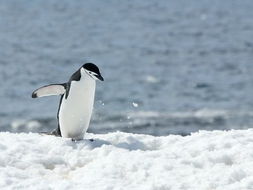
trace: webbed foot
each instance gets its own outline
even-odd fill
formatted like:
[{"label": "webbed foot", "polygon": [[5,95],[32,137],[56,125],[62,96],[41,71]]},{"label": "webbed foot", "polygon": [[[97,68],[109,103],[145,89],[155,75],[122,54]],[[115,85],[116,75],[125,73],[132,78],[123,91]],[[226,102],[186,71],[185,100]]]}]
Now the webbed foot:
[{"label": "webbed foot", "polygon": [[[73,142],[77,142],[82,140],[84,139],[75,139],[71,138],[72,143]],[[91,142],[94,142],[96,140],[92,139],[87,139]]]}]

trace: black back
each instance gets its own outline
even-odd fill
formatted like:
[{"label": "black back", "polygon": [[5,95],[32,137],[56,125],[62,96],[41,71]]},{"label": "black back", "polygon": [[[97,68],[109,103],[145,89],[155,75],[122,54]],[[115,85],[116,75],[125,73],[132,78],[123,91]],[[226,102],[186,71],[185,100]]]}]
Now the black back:
[{"label": "black back", "polygon": [[68,97],[71,84],[72,81],[80,81],[81,76],[80,69],[76,71],[70,78],[68,82],[67,84],[66,82],[66,94],[65,99],[67,99],[67,97]]}]

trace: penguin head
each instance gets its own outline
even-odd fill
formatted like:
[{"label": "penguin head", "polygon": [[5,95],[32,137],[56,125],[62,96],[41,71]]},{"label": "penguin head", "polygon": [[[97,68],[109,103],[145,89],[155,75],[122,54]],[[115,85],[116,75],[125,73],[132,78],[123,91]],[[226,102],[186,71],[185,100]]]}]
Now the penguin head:
[{"label": "penguin head", "polygon": [[104,80],[104,79],[100,73],[99,69],[95,64],[91,63],[85,63],[81,68],[82,70],[83,68],[86,73],[87,74],[92,78],[95,80],[105,81]]}]

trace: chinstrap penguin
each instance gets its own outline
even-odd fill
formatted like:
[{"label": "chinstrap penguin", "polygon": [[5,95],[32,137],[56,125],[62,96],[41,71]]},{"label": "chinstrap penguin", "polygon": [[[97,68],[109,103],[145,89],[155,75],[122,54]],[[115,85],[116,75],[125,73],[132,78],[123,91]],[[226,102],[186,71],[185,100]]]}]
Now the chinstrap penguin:
[{"label": "chinstrap penguin", "polygon": [[95,64],[91,63],[86,63],[73,74],[70,78],[68,82],[60,84],[52,84],[44,86],[36,90],[32,94],[32,98],[36,98],[46,96],[57,95],[61,95],[60,102],[57,115],[58,123],[58,127],[53,131],[48,134],[69,138],[73,140],[79,140],[83,139],[84,135],[88,129],[91,117],[94,101],[95,94],[96,80],[105,81],[100,73],[99,68]]}]

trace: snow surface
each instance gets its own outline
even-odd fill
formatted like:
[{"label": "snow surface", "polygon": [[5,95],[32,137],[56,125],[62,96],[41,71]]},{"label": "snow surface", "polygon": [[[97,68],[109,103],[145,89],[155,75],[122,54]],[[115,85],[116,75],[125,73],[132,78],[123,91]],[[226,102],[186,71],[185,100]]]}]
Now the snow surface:
[{"label": "snow surface", "polygon": [[94,138],[94,143],[87,140],[77,142],[73,142],[69,139],[50,136],[45,136],[33,133],[27,134],[17,134],[5,132],[0,133],[0,189],[57,189],[61,190],[68,189],[92,189],[101,190],[105,189],[109,190],[114,189],[142,189],[149,190],[153,189],[170,190],[188,189],[195,190],[240,190],[253,189],[253,129],[247,130],[217,131],[210,132],[202,131],[185,137],[174,135],[159,137],[118,132],[100,135],[91,134],[87,134],[87,138]]}]

